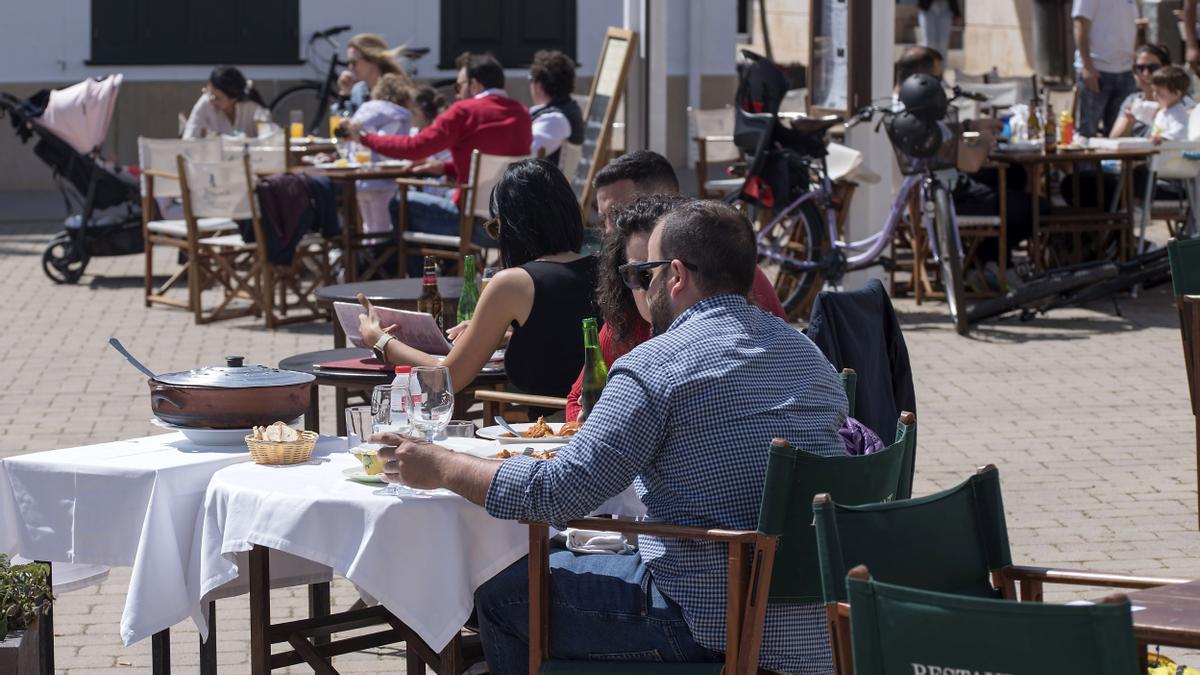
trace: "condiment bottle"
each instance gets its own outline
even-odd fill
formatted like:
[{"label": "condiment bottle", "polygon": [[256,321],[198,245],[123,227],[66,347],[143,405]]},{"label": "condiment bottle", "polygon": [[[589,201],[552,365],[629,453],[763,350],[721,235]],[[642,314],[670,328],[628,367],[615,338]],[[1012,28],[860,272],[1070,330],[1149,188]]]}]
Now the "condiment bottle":
[{"label": "condiment bottle", "polygon": [[1059,125],[1059,131],[1058,135],[1060,144],[1065,145],[1073,145],[1074,124],[1073,119],[1069,110],[1063,110],[1058,121]]},{"label": "condiment bottle", "polygon": [[463,284],[457,307],[457,320],[459,324],[472,318],[477,304],[480,293],[476,276],[476,264],[474,254],[466,257],[463,270]]},{"label": "condiment bottle", "polygon": [[583,320],[584,355],[585,359],[580,399],[581,409],[578,419],[580,423],[584,422],[595,404],[599,399],[607,381],[608,370],[599,345],[597,323],[596,318],[590,317]]},{"label": "condiment bottle", "polygon": [[424,260],[424,271],[422,292],[417,301],[417,311],[430,314],[440,330],[444,330],[442,311],[442,299],[439,292],[437,283],[435,258],[427,255]]}]

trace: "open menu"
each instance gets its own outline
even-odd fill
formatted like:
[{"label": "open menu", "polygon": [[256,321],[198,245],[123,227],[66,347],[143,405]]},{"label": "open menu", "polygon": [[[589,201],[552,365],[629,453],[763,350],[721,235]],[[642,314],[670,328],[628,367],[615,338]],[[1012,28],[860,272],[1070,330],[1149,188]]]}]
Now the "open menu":
[{"label": "open menu", "polygon": [[[447,355],[451,349],[451,345],[430,314],[376,306],[382,327],[395,326],[391,333],[404,344],[432,355]],[[373,346],[365,344],[359,330],[359,316],[366,314],[366,310],[357,303],[335,302],[334,306],[335,312],[349,342],[358,348],[369,348]]]}]

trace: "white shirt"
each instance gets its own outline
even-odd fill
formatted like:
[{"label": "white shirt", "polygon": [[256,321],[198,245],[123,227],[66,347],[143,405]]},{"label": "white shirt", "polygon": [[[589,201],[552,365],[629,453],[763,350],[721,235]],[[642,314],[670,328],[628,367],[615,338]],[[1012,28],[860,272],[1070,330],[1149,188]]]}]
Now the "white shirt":
[{"label": "white shirt", "polygon": [[235,114],[233,122],[212,104],[207,94],[202,94],[194,106],[185,125],[182,135],[183,139],[196,139],[214,135],[227,135],[240,133],[250,137],[258,136],[254,116],[261,106],[251,100],[236,102],[235,107]]},{"label": "white shirt", "polygon": [[1159,110],[1154,117],[1154,126],[1152,135],[1167,140],[1188,140],[1188,123],[1189,111],[1182,101],[1164,110]]},{"label": "white shirt", "polygon": [[[564,114],[556,110],[534,117],[532,121],[532,142],[530,154],[536,156],[543,147],[547,156],[551,155],[558,150],[561,146],[571,135],[570,123]],[[532,106],[529,110],[531,116],[543,108],[546,104]]]},{"label": "white shirt", "polygon": [[[1133,66],[1136,44],[1136,20],[1140,17],[1136,0],[1073,0],[1072,18],[1085,18],[1090,20],[1089,44],[1091,57],[1097,70],[1110,73],[1121,73],[1129,71]],[[1081,71],[1083,64],[1081,56],[1076,49],[1075,68]]]}]

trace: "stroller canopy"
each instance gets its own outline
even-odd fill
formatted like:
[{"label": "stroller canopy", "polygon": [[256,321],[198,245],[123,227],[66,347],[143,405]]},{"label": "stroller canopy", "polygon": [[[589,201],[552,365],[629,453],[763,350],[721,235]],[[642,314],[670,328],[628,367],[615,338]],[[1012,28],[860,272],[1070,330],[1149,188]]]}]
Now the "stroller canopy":
[{"label": "stroller canopy", "polygon": [[101,145],[107,133],[123,75],[117,74],[103,78],[89,79],[76,84],[50,93],[49,100],[39,122],[42,126],[65,141],[80,154],[87,154]]}]

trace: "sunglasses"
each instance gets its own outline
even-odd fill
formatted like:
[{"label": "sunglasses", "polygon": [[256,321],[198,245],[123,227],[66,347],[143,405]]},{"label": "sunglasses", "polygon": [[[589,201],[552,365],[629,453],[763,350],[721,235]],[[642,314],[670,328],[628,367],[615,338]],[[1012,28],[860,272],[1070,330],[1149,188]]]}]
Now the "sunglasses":
[{"label": "sunglasses", "polygon": [[494,217],[484,222],[483,228],[487,235],[493,239],[498,240],[500,236],[500,223],[499,219]]},{"label": "sunglasses", "polygon": [[1132,67],[1135,72],[1152,74],[1158,70],[1161,66],[1158,64],[1137,64]]},{"label": "sunglasses", "polygon": [[[629,263],[619,266],[618,271],[625,285],[631,290],[648,290],[653,277],[652,270],[671,264],[674,260],[660,260],[638,263]],[[695,264],[684,261],[680,261],[685,268],[695,272],[699,269]]]},{"label": "sunglasses", "polygon": [[346,64],[350,67],[356,66],[355,65],[360,62],[360,60],[356,58],[352,58],[347,60]]}]

